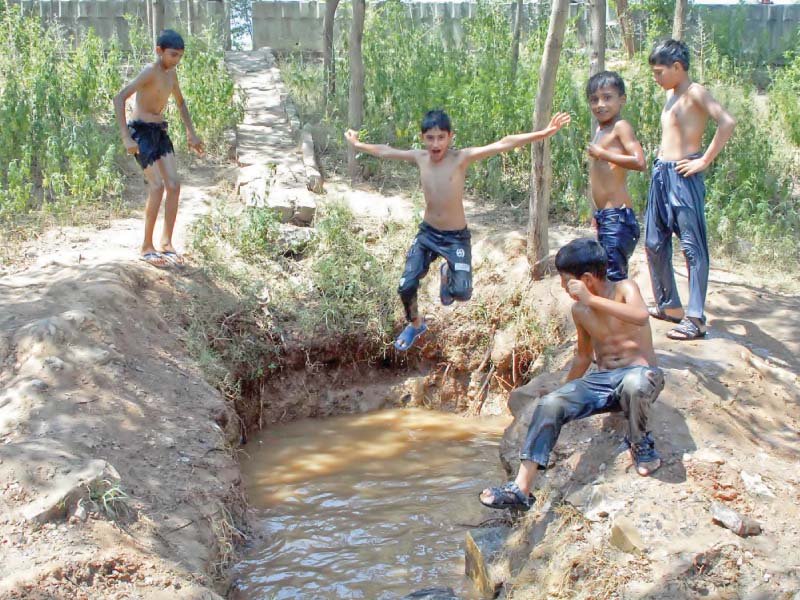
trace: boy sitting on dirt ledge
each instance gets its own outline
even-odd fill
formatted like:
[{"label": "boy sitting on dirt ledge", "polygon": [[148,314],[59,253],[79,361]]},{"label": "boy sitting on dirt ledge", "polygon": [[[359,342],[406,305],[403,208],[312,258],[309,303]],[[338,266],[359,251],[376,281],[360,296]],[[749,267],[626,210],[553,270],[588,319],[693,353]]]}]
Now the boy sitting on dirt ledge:
[{"label": "boy sitting on dirt ledge", "polygon": [[[637,285],[631,280],[612,282],[606,278],[607,256],[599,242],[589,239],[577,239],[562,247],[557,254],[555,263],[565,291],[576,301],[571,310],[577,333],[575,356],[565,384],[556,391],[541,398],[536,406],[520,456],[521,464],[516,479],[501,486],[484,489],[478,498],[486,506],[499,509],[512,507],[527,510],[534,502],[530,491],[538,470],[546,468],[552,450],[565,423],[600,413],[623,411],[628,421],[626,440],[638,473],[644,477],[658,469],[661,463],[648,427],[648,418],[651,406],[664,387],[664,376],[656,364],[648,311]],[[599,370],[584,375],[595,358]]]},{"label": "boy sitting on dirt ledge", "polygon": [[471,147],[458,150],[449,148],[454,136],[449,116],[442,110],[434,110],[426,113],[421,124],[421,136],[425,149],[399,150],[386,145],[377,145],[360,142],[356,131],[348,130],[345,134],[346,140],[356,149],[380,158],[413,162],[418,166],[426,204],[424,218],[407,254],[406,262],[398,290],[405,309],[408,324],[395,341],[395,347],[402,351],[408,350],[427,327],[417,308],[417,292],[420,280],[427,273],[432,261],[439,256],[445,259],[440,269],[440,297],[443,305],[451,305],[455,300],[468,301],[472,292],[471,251],[471,236],[466,222],[463,201],[466,172],[471,163],[550,137],[571,121],[567,113],[556,113],[545,130],[506,136],[494,143],[479,147]]}]

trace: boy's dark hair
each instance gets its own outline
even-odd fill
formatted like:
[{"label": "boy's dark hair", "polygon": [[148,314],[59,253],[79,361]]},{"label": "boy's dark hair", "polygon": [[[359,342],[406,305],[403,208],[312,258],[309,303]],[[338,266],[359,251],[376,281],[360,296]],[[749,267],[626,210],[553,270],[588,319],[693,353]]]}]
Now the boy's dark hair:
[{"label": "boy's dark hair", "polygon": [[175,31],[170,29],[165,29],[158,35],[156,46],[162,49],[168,49],[185,50],[185,44],[182,36]]},{"label": "boy's dark hair", "polygon": [[594,75],[588,80],[586,88],[586,94],[587,98],[600,89],[604,87],[611,87],[616,89],[621,97],[625,95],[625,85],[623,80],[617,72],[609,71],[603,71]]},{"label": "boy's dark hair", "polygon": [[437,109],[428,111],[424,116],[421,123],[421,132],[424,133],[433,128],[438,128],[443,131],[450,132],[452,131],[452,127],[450,117],[442,110]]},{"label": "boy's dark hair", "polygon": [[591,273],[601,280],[606,277],[608,258],[606,252],[599,242],[590,238],[581,238],[571,241],[560,249],[556,255],[555,262],[556,267],[559,272],[569,274],[579,279],[584,273]]},{"label": "boy's dark hair", "polygon": [[690,62],[690,54],[687,45],[681,41],[669,39],[656,43],[649,57],[649,65],[658,65],[671,66],[676,62],[680,63],[685,71],[688,71]]}]

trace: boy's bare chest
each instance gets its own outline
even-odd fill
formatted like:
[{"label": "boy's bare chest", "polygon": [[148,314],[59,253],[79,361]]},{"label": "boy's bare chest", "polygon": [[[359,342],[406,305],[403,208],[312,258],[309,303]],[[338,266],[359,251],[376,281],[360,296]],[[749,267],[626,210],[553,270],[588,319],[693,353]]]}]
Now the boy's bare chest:
[{"label": "boy's bare chest", "polygon": [[673,96],[668,99],[661,113],[661,124],[664,131],[669,129],[678,130],[682,130],[693,127],[697,123],[702,120],[702,116],[692,101],[684,95],[680,96]]},{"label": "boy's bare chest", "polygon": [[164,73],[153,78],[149,84],[141,90],[140,95],[142,100],[149,103],[156,103],[162,108],[165,106],[174,87],[174,83],[175,79],[174,74]]}]

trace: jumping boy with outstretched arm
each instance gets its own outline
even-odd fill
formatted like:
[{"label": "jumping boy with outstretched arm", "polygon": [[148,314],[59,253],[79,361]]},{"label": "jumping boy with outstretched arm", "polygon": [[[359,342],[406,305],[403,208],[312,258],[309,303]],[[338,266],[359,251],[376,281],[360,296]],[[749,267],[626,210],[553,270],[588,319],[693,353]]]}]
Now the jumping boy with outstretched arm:
[{"label": "jumping boy with outstretched arm", "polygon": [[[638,474],[645,477],[658,469],[661,463],[649,427],[649,415],[654,402],[664,387],[664,376],[657,364],[652,342],[648,311],[637,285],[631,280],[612,282],[606,278],[607,256],[601,245],[593,239],[577,239],[562,247],[556,255],[555,263],[564,289],[573,299],[572,315],[577,331],[577,343],[574,357],[565,385],[537,401],[524,444],[520,451],[520,466],[516,479],[503,485],[483,490],[479,497],[481,503],[491,508],[520,508],[526,511],[532,504],[531,488],[539,470],[546,468],[550,454],[565,423],[600,413],[622,411],[627,419],[626,439]],[[594,359],[597,364],[597,371],[586,374]]]},{"label": "jumping boy with outstretched arm", "polygon": [[551,136],[571,121],[567,113],[556,113],[545,130],[507,136],[487,146],[465,148],[460,150],[449,148],[454,135],[449,117],[441,109],[427,112],[421,123],[421,136],[425,150],[401,150],[385,145],[370,144],[359,141],[357,132],[349,129],[345,134],[347,141],[356,149],[380,158],[399,160],[415,163],[419,169],[426,205],[424,218],[408,252],[398,291],[404,306],[408,324],[395,342],[395,347],[402,351],[408,350],[427,327],[417,308],[417,292],[420,280],[427,272],[432,261],[439,255],[445,259],[440,269],[440,298],[444,305],[452,304],[455,300],[466,301],[471,297],[472,289],[471,254],[471,238],[466,221],[463,203],[464,188],[467,169],[474,162]]},{"label": "jumping boy with outstretched arm", "polygon": [[[706,336],[704,308],[709,274],[709,257],[704,209],[705,189],[703,172],[718,155],[734,130],[735,121],[703,86],[688,79],[689,50],[682,41],[668,40],[657,44],[650,56],[649,61],[656,83],[667,91],[667,100],[661,115],[662,136],[660,150],[653,169],[646,215],[645,242],[655,303],[649,310],[652,317],[679,324],[666,335],[672,339],[689,340]],[[679,237],[689,274],[689,301],[687,311],[683,310],[675,281],[672,263],[672,233]],[[705,152],[701,152],[702,137],[709,117],[717,123],[715,135]]]},{"label": "jumping boy with outstretched arm", "polygon": [[620,112],[626,101],[625,86],[621,77],[615,72],[603,71],[592,76],[587,83],[586,94],[593,114],[597,120],[598,125],[587,151],[590,158],[589,172],[594,210],[593,222],[596,228],[598,240],[608,255],[607,279],[617,281],[627,278],[629,261],[640,236],[639,226],[627,186],[627,170],[645,171],[646,167],[643,151],[630,123],[620,117]]},{"label": "jumping boy with outstretched arm", "polygon": [[[183,258],[172,245],[172,237],[177,214],[180,191],[180,182],[177,171],[173,145],[167,133],[167,123],[164,118],[164,112],[170,95],[174,96],[188,137],[188,146],[201,154],[204,145],[196,134],[178,82],[176,68],[184,53],[184,42],[179,34],[171,30],[163,30],[157,39],[156,61],[146,66],[137,77],[122,89],[114,98],[114,106],[122,140],[127,152],[134,155],[142,169],[148,183],[149,193],[145,209],[145,225],[144,238],[139,258],[161,269],[169,264],[183,266]],[[161,202],[166,190],[166,201],[160,253],[154,246],[153,234]],[[136,97],[131,122],[126,122],[125,107],[127,99],[135,93]]]}]

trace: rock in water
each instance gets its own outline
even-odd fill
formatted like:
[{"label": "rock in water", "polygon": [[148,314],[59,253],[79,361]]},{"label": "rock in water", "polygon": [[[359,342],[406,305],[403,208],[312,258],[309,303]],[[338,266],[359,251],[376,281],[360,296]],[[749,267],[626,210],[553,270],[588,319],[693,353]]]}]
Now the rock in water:
[{"label": "rock in water", "polygon": [[465,574],[472,579],[481,596],[487,598],[494,598],[502,585],[510,576],[510,568],[507,560],[502,555],[502,549],[510,531],[509,527],[502,526],[498,527],[476,528],[468,531],[466,535],[465,562]]},{"label": "rock in water", "polygon": [[713,502],[711,506],[711,512],[713,520],[721,524],[735,533],[742,537],[757,535],[761,534],[761,527],[758,522],[748,517],[744,517],[734,510],[718,502]]}]

